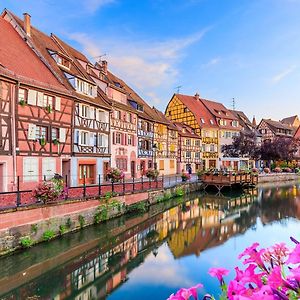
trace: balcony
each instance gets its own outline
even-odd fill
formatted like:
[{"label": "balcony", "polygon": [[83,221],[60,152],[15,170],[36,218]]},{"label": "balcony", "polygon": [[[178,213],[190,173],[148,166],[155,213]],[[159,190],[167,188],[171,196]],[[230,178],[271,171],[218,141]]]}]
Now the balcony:
[{"label": "balcony", "polygon": [[208,137],[203,137],[202,139],[202,143],[209,144],[218,144],[218,138]]},{"label": "balcony", "polygon": [[153,138],[154,134],[153,132],[145,131],[141,129],[138,129],[137,133],[138,135],[139,136],[151,138]]},{"label": "balcony", "polygon": [[152,157],[153,155],[153,150],[142,149],[138,149],[138,156],[141,157]]}]

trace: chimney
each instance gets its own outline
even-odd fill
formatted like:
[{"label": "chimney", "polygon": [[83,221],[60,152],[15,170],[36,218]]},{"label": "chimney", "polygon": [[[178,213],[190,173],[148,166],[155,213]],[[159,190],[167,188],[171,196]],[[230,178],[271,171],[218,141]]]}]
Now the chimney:
[{"label": "chimney", "polygon": [[255,128],[257,126],[256,119],[254,115],[253,117],[252,124]]},{"label": "chimney", "polygon": [[22,14],[24,15],[24,29],[26,33],[30,38],[31,34],[31,16],[27,13]]},{"label": "chimney", "polygon": [[104,74],[107,74],[107,61],[105,60],[104,59],[101,63],[102,70]]},{"label": "chimney", "polygon": [[195,100],[199,100],[200,98],[200,96],[197,92],[194,97],[197,99]]}]

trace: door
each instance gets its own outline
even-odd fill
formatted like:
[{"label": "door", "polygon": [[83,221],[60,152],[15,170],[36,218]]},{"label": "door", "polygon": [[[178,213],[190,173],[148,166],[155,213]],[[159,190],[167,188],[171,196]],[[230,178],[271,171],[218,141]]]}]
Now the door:
[{"label": "door", "polygon": [[140,164],[140,170],[141,176],[143,176],[146,170],[146,163],[143,159]]},{"label": "door", "polygon": [[62,176],[64,181],[67,181],[67,183],[70,183],[71,180],[70,175],[70,160],[63,160],[62,163]]},{"label": "door", "polygon": [[131,177],[134,178],[135,176],[135,161],[131,161]]},{"label": "door", "polygon": [[94,184],[95,182],[95,164],[80,164],[79,167],[79,184],[84,184],[84,178],[85,180],[86,185],[90,184]]},{"label": "door", "polygon": [[101,180],[106,181],[108,181],[107,175],[109,168],[109,162],[103,162],[103,178],[101,178]]}]

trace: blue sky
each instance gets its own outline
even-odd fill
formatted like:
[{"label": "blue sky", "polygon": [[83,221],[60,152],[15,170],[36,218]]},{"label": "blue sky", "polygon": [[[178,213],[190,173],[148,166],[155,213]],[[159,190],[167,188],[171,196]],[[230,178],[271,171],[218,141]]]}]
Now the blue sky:
[{"label": "blue sky", "polygon": [[236,101],[236,108],[244,111],[251,119],[254,114],[259,119],[263,117],[278,119],[300,113],[300,0],[145,0],[141,1],[125,0],[91,0],[81,1],[67,0],[63,1],[49,0],[1,0],[2,8],[8,8],[20,16],[26,11],[31,14],[33,25],[48,33],[55,33],[86,54],[90,59],[105,53],[111,70],[130,84],[152,105],[164,110],[176,87],[181,86],[180,93],[195,95],[196,91],[203,97],[221,102],[230,108],[233,96]]}]

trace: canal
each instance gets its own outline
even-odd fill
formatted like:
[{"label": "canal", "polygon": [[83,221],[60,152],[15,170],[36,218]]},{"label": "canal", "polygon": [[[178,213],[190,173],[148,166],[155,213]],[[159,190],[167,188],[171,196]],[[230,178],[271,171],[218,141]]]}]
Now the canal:
[{"label": "canal", "polygon": [[[239,194],[214,195],[210,194],[193,194],[187,199],[176,199],[150,207],[149,211],[140,215],[123,217],[67,235],[61,238],[0,259],[0,300],[25,299],[72,299],[81,300],[104,299],[165,299],[172,293],[181,287],[188,287],[200,282],[204,284],[206,289],[200,292],[213,292],[217,296],[218,286],[217,281],[206,274],[211,266],[220,266],[231,269],[238,264],[237,256],[246,247],[257,240],[263,246],[269,246],[282,240],[290,245],[289,238],[290,234],[300,239],[300,183],[261,187]],[[235,276],[232,271],[229,277]]]}]

